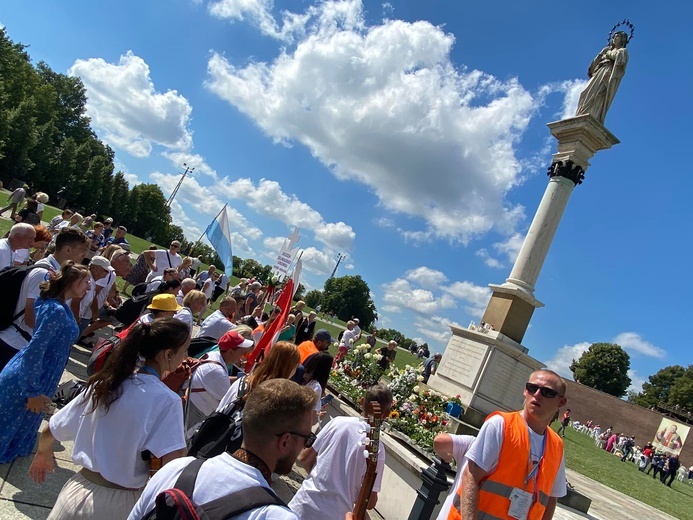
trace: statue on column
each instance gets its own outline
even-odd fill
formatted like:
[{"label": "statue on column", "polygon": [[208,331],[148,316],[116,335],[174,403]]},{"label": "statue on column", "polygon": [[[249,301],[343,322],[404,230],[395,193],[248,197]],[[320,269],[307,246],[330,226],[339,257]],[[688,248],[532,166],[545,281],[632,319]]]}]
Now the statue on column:
[{"label": "statue on column", "polygon": [[[627,19],[613,27],[609,35],[609,44],[597,55],[588,68],[588,75],[590,79],[587,85],[580,95],[576,116],[589,114],[603,125],[606,114],[615,96],[616,92],[625,73],[628,57],[627,45],[633,37],[634,27]],[[621,25],[629,26],[630,30],[630,36],[624,31],[615,31]]]}]

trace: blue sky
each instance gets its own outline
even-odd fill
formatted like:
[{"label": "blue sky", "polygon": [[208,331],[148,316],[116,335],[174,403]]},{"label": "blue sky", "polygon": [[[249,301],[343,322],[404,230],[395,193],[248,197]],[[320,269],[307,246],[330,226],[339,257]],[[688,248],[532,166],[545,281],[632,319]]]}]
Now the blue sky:
[{"label": "blue sky", "polygon": [[63,2],[8,0],[0,9],[0,21],[14,40],[28,44],[33,60],[45,60],[54,70],[80,76],[87,87],[92,126],[116,150],[117,164],[132,182],[156,182],[169,194],[185,162],[197,169],[184,183],[173,207],[173,219],[195,240],[224,203],[229,203],[235,254],[271,264],[292,227],[301,226],[305,286],[321,289],[340,252],[348,254],[337,274],[359,274],[369,283],[381,318],[378,326],[393,327],[442,351],[450,334],[447,325],[477,322],[490,296],[487,284],[504,282],[546,186],[546,171],[555,146],[545,125],[571,111],[588,65],[604,44],[612,24],[629,17],[636,27],[626,74],[605,123],[622,143],[595,156],[584,183],[575,189],[538,282],[535,295],[547,306],[536,311],[523,343],[531,355],[568,376],[567,365],[594,341],[617,341],[630,352],[635,384],[665,365],[693,363],[682,327],[688,320],[691,206],[689,200],[693,184],[688,157],[691,109],[690,4],[679,0],[671,11],[651,2],[462,2],[456,1],[396,2],[219,0]]}]

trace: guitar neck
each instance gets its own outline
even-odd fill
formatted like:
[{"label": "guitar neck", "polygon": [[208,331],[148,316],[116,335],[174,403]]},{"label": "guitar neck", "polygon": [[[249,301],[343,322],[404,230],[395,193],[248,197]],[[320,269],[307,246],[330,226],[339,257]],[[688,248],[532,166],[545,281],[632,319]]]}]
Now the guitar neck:
[{"label": "guitar neck", "polygon": [[366,469],[355,505],[353,512],[355,520],[364,520],[377,474],[377,469],[379,445],[381,414],[381,409],[377,402],[371,402],[372,412],[368,417],[368,423],[370,427],[367,433],[367,439],[369,439],[366,452]]}]

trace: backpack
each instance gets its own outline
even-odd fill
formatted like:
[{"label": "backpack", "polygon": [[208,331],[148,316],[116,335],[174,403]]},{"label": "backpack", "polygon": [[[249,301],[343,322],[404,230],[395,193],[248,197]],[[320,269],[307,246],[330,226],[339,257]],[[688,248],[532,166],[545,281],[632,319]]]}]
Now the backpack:
[{"label": "backpack", "polygon": [[137,320],[141,314],[145,306],[150,303],[154,295],[158,294],[158,290],[147,293],[142,290],[138,290],[142,285],[146,289],[146,284],[139,284],[132,290],[132,297],[124,302],[115,312],[115,318],[126,327],[129,326]]},{"label": "backpack", "polygon": [[80,395],[86,386],[85,382],[74,379],[72,379],[58,386],[57,390],[52,400],[59,408],[62,408],[79,395]]},{"label": "backpack", "polygon": [[197,476],[201,467],[205,461],[204,459],[196,459],[187,465],[176,481],[173,488],[162,491],[157,495],[154,509],[144,516],[142,520],[226,520],[258,508],[270,505],[287,506],[272,490],[261,486],[255,486],[237,491],[199,506],[193,503],[191,498],[194,490]]},{"label": "backpack", "polygon": [[203,459],[214,457],[226,451],[232,453],[241,446],[242,438],[243,397],[247,394],[248,388],[245,376],[240,382],[236,400],[228,405],[223,411],[215,411],[204,420],[196,433],[191,437],[188,455]]},{"label": "backpack", "polygon": [[50,267],[43,265],[37,265],[29,266],[23,265],[21,266],[8,266],[0,271],[0,285],[3,289],[3,296],[0,300],[0,330],[3,330],[13,325],[14,322],[25,313],[25,308],[16,314],[14,313],[17,306],[23,283],[30,271],[34,269],[41,269],[50,270]]},{"label": "backpack", "polygon": [[188,348],[188,356],[195,358],[199,357],[201,353],[218,344],[218,340],[216,338],[209,336],[199,336],[196,338],[192,339]]},{"label": "backpack", "polygon": [[117,348],[121,340],[116,335],[109,338],[103,338],[97,341],[94,346],[91,354],[87,363],[87,375],[90,376],[101,370],[114,349]]}]

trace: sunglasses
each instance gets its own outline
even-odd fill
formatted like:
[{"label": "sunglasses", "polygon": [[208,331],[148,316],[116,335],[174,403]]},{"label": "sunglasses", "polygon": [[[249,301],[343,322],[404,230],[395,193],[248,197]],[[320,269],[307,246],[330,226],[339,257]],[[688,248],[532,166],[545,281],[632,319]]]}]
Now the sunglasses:
[{"label": "sunglasses", "polygon": [[528,383],[524,386],[529,394],[534,395],[539,389],[542,396],[548,398],[554,398],[559,395],[562,396],[562,394],[559,394],[557,391],[547,387],[542,387],[533,383]]},{"label": "sunglasses", "polygon": [[286,433],[300,437],[304,439],[304,447],[309,449],[313,445],[317,437],[315,433],[305,434],[300,433],[291,431],[276,434],[276,436],[280,437]]}]

